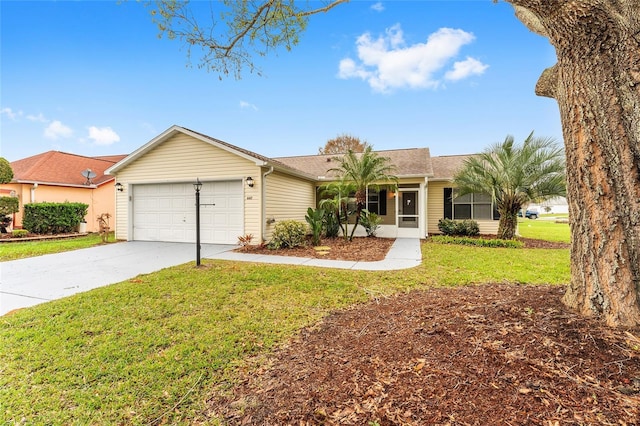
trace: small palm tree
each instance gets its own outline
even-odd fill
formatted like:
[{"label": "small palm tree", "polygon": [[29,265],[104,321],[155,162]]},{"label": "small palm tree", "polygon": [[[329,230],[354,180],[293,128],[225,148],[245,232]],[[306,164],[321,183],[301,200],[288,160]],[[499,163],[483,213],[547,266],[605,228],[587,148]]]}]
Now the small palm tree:
[{"label": "small palm tree", "polygon": [[339,227],[342,232],[345,239],[348,239],[348,212],[347,207],[349,194],[355,190],[352,184],[347,182],[337,181],[339,182],[332,182],[324,186],[322,189],[321,197],[323,197],[319,203],[319,207],[333,215],[338,222]]},{"label": "small palm tree", "polygon": [[367,188],[371,187],[376,188],[383,183],[391,183],[395,186],[397,182],[397,177],[391,174],[395,171],[395,166],[391,164],[388,158],[379,156],[369,144],[362,153],[356,153],[350,150],[342,157],[335,159],[340,163],[339,167],[329,170],[339,173],[342,182],[348,183],[352,184],[355,191],[356,213],[356,221],[349,237],[351,241],[359,223],[362,210],[366,207],[367,195]]},{"label": "small palm tree", "polygon": [[552,138],[534,138],[532,132],[520,146],[515,144],[512,136],[508,136],[503,143],[494,144],[482,153],[466,160],[463,167],[454,178],[457,189],[457,196],[472,193],[483,193],[490,194],[500,216],[498,238],[511,239],[515,237],[518,212],[530,202],[539,202],[553,197],[566,195],[564,150]]}]

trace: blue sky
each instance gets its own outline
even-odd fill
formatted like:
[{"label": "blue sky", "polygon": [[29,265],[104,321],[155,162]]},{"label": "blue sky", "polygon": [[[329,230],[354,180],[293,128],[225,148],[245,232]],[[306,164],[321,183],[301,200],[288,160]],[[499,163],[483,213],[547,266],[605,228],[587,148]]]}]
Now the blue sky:
[{"label": "blue sky", "polygon": [[314,154],[329,139],[345,132],[370,143],[378,150],[427,146],[433,155],[476,153],[511,134],[520,142],[534,129],[537,136],[562,137],[558,108],[554,100],[535,96],[534,85],[543,69],[555,63],[555,51],[546,39],[528,31],[515,17],[511,5],[484,0],[462,1],[352,1],[325,14],[313,17],[297,48],[257,59],[263,77],[245,71],[241,80],[229,78],[220,81],[217,75],[189,64],[181,41],[160,39],[147,9],[140,2],[82,1],[34,2],[36,1],[0,1],[1,52],[0,77],[1,155],[11,161],[54,149],[89,156],[130,153],[175,123],[269,157]]}]

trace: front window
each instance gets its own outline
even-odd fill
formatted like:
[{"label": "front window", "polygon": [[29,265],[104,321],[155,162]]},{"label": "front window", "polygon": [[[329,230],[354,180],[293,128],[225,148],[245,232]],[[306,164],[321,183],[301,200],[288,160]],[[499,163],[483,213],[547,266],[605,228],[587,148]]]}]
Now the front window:
[{"label": "front window", "polygon": [[384,216],[387,214],[386,209],[386,195],[387,191],[383,189],[378,191],[370,187],[367,192],[367,204],[366,208],[369,212],[374,213],[380,216]]},{"label": "front window", "polygon": [[449,188],[445,188],[444,194],[445,202],[445,217],[451,219],[463,220],[463,219],[486,220],[492,220],[495,216],[492,200],[490,195],[482,193],[475,193],[456,196],[455,189]]}]

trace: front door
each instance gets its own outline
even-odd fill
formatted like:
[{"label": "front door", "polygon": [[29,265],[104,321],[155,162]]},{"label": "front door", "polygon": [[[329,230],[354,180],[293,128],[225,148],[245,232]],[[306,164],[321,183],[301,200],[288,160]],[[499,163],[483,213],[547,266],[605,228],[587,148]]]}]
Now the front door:
[{"label": "front door", "polygon": [[399,203],[398,228],[419,228],[418,213],[419,212],[418,205],[418,191],[410,191],[404,190],[399,192],[400,196]]},{"label": "front door", "polygon": [[420,238],[420,213],[421,209],[420,204],[419,189],[404,189],[400,188],[398,191],[397,204],[397,210],[398,214],[397,221],[397,238]]}]

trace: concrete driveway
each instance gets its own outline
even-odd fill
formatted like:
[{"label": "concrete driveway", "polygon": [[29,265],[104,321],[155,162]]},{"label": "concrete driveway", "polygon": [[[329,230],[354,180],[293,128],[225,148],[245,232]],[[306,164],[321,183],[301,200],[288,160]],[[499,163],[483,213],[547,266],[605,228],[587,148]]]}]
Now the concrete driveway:
[{"label": "concrete driveway", "polygon": [[[27,307],[132,278],[140,274],[153,272],[168,267],[193,261],[195,265],[195,244],[154,242],[137,242],[111,244],[78,250],[0,263],[0,316],[14,309]],[[201,247],[201,258],[215,258],[220,254],[238,247],[233,245],[212,245],[206,244]]]},{"label": "concrete driveway", "polygon": [[[111,244],[78,250],[0,263],[0,316],[15,309],[27,307],[129,279],[141,274],[154,272],[158,270],[192,261],[195,265],[195,243],[177,243],[132,241]],[[202,244],[201,249],[201,258],[279,264],[296,265],[357,270],[397,270],[411,268],[421,264],[422,258],[419,238],[397,238],[384,260],[368,262],[364,261],[347,261],[238,253],[232,251],[237,245],[224,245]]]}]

